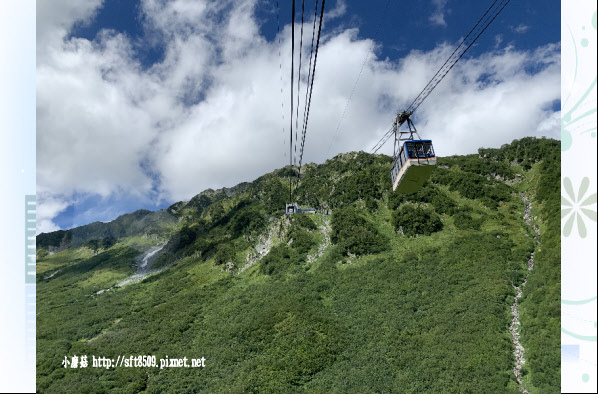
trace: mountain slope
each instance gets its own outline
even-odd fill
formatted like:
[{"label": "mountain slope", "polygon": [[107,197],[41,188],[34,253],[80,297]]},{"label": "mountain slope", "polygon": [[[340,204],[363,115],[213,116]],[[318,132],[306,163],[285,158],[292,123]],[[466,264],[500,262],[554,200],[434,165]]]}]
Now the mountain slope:
[{"label": "mountain slope", "polygon": [[[62,231],[38,238],[38,350],[37,381],[39,391],[58,392],[67,387],[81,391],[99,392],[120,389],[127,391],[316,391],[411,391],[519,392],[512,370],[515,363],[509,327],[516,286],[528,279],[521,304],[522,340],[527,362],[522,370],[524,387],[531,392],[557,392],[560,388],[559,306],[560,282],[560,226],[555,201],[560,197],[555,169],[560,167],[559,142],[550,140],[526,138],[497,149],[481,149],[478,155],[444,157],[423,190],[406,197],[390,192],[390,157],[360,153],[341,154],[321,165],[308,165],[294,196],[302,204],[318,209],[316,214],[284,216],[290,167],[281,169],[231,189],[205,191],[188,202],[180,202],[159,213],[138,212],[102,226],[74,229],[69,240]],[[158,358],[206,358],[205,368],[111,368],[63,369],[60,364],[65,355],[125,356],[154,355]],[[524,216],[522,193],[534,202],[533,213],[541,230],[538,244]],[[528,273],[527,263],[533,251],[536,262],[534,270]],[[125,284],[143,266],[147,275]]]}]

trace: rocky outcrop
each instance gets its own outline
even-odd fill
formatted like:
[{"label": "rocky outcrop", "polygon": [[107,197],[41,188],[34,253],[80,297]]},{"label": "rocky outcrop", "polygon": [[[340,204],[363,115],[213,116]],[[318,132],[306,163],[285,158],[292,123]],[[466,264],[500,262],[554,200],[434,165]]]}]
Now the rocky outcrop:
[{"label": "rocky outcrop", "polygon": [[[524,352],[526,351],[520,342],[519,326],[521,325],[519,318],[518,302],[522,295],[522,288],[526,285],[528,276],[534,267],[534,253],[533,251],[527,263],[528,273],[520,286],[514,286],[516,292],[516,296],[511,307],[511,313],[513,317],[509,329],[512,337],[512,341],[514,348],[515,364],[513,370],[520,391],[525,394],[529,393],[523,386],[521,372],[522,367],[525,363]],[[535,234],[534,238],[539,245],[540,230],[534,223],[531,217],[531,213],[532,205],[530,200],[524,193],[520,193],[520,197],[524,203],[524,219],[528,225],[534,230]]]},{"label": "rocky outcrop", "polygon": [[316,261],[320,257],[321,257],[330,245],[331,245],[330,234],[332,230],[330,223],[330,219],[325,217],[325,223],[321,226],[319,226],[319,230],[323,236],[322,242],[318,245],[318,249],[313,254],[307,255],[306,259],[308,263],[312,263]]},{"label": "rocky outcrop", "polygon": [[271,220],[271,221],[266,232],[259,235],[256,245],[247,255],[245,265],[238,270],[242,272],[249,268],[266,256],[277,242],[281,242],[284,240],[290,226],[289,217],[285,216],[278,220]]}]

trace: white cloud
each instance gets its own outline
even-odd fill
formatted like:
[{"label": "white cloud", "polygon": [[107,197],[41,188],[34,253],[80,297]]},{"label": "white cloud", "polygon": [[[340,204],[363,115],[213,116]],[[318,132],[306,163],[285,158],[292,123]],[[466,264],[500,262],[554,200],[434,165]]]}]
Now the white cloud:
[{"label": "white cloud", "polygon": [[36,215],[36,230],[37,234],[55,231],[61,229],[51,220],[54,218],[61,212],[67,208],[70,203],[70,201],[61,196],[52,195],[51,193],[41,193],[37,192]]},{"label": "white cloud", "polygon": [[[186,200],[208,187],[216,188],[250,180],[288,164],[290,101],[290,26],[285,26],[281,33],[283,69],[279,71],[278,38],[269,43],[261,36],[253,14],[256,0],[240,2],[213,2],[144,0],[141,4],[147,36],[166,49],[163,60],[149,68],[143,68],[135,58],[134,45],[127,36],[104,30],[95,41],[66,38],[72,23],[91,17],[100,3],[86,3],[89,7],[67,12],[71,19],[59,19],[54,13],[38,11],[41,26],[48,31],[61,32],[38,41],[37,80],[37,191],[45,196],[37,206],[46,212],[40,219],[44,229],[52,228],[52,219],[79,195],[133,195],[142,200]],[[512,47],[470,59],[463,58],[417,111],[414,120],[423,137],[433,138],[438,155],[473,153],[480,146],[495,147],[524,136],[545,134],[558,138],[551,104],[560,97],[560,61],[558,44],[522,52]],[[328,149],[366,54],[372,47],[372,41],[358,39],[357,30],[347,30],[323,36],[320,45],[305,151],[304,162],[322,162],[340,152],[370,149],[391,125],[396,110],[405,109],[455,48],[445,44],[427,52],[413,51],[397,63],[379,59],[371,52],[333,146]],[[300,89],[300,120],[305,100],[308,55],[304,56]],[[382,152],[391,153],[391,143]]]},{"label": "white cloud", "polygon": [[519,25],[515,27],[511,27],[511,30],[515,32],[516,33],[523,34],[527,32],[529,30],[530,26],[522,24]]},{"label": "white cloud", "polygon": [[503,35],[501,34],[497,34],[499,35],[495,35],[494,40],[495,38],[495,43],[494,47],[495,49],[499,48],[503,41]]},{"label": "white cloud", "polygon": [[346,12],[347,9],[346,0],[337,0],[334,8],[330,10],[325,12],[323,20],[326,21],[343,16]]},{"label": "white cloud", "polygon": [[136,64],[130,60],[130,49],[126,39],[122,35],[107,35],[100,44],[93,44],[84,39],[72,40],[51,52],[37,68],[37,115],[38,131],[37,136],[38,158],[37,175],[44,190],[55,191],[96,193],[106,196],[113,192],[115,187],[137,190],[141,193],[147,192],[150,185],[138,164],[142,159],[148,146],[158,131],[153,126],[154,115],[148,111],[152,106],[152,101],[146,98],[147,92],[155,89],[155,81],[138,73]]},{"label": "white cloud", "polygon": [[534,134],[538,136],[548,136],[552,138],[558,139],[561,132],[561,111],[548,113],[547,117],[543,118],[537,126]]},{"label": "white cloud", "polygon": [[103,2],[103,0],[82,0],[78,1],[66,0],[54,0],[52,1],[40,1],[36,2],[36,38],[37,56],[43,58],[45,50],[59,42],[68,34],[75,23],[85,24],[90,22]]},{"label": "white cloud", "polygon": [[[551,128],[549,133],[543,133],[539,125],[554,114],[551,109],[555,101],[560,98],[560,57],[558,45],[550,45],[531,52],[522,52],[509,48],[503,51],[487,53],[479,58],[462,61],[453,69],[419,109],[417,114],[420,121],[419,131],[426,133],[426,137],[434,139],[437,154],[443,155],[474,153],[478,147],[498,147],[503,144],[524,136],[537,136],[546,135],[552,138],[559,138],[560,131]],[[526,67],[538,67],[543,66],[542,71],[532,75],[525,72]]]},{"label": "white cloud", "polygon": [[432,0],[432,4],[434,5],[435,9],[431,16],[430,15],[429,20],[434,24],[442,26],[447,26],[445,19],[445,14],[450,12],[450,10],[446,10],[446,5],[449,0]]}]

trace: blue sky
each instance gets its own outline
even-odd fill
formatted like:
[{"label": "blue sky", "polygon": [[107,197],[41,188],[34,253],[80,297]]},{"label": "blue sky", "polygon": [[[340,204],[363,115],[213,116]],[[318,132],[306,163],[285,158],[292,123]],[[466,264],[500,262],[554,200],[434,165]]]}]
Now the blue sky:
[{"label": "blue sky", "polygon": [[[465,35],[492,2],[488,1],[431,1],[409,2],[381,0],[363,1],[347,0],[343,1],[329,0],[327,7],[333,10],[340,8],[346,10],[341,16],[325,20],[327,30],[359,28],[358,38],[375,39],[380,46],[379,56],[396,61],[412,50],[431,50],[440,42],[445,41],[453,43]],[[505,43],[511,43],[521,49],[529,49],[560,40],[560,2],[554,1],[544,2],[541,8],[536,1],[511,1],[468,56],[476,56],[495,45],[498,39]],[[140,4],[136,1],[110,0],[104,2],[92,20],[86,23],[76,23],[68,37],[81,37],[92,41],[102,29],[112,29],[125,33],[140,44],[137,48],[140,61],[147,66],[162,59],[164,52],[163,45],[148,45],[147,34],[144,30],[144,19],[140,12]],[[280,1],[278,9],[275,0],[256,2],[254,12],[259,24],[259,33],[269,41],[274,41],[277,30],[277,19],[288,25],[291,15],[291,1]],[[311,34],[311,24],[306,20],[313,17],[314,1],[305,4],[305,34]],[[296,22],[300,22],[301,2],[296,1]]]},{"label": "blue sky", "polygon": [[[74,3],[66,0],[37,4],[37,152],[38,232],[69,228],[98,220],[107,221],[137,209],[160,209],[180,200],[186,200],[207,188],[217,188],[251,180],[288,163],[288,141],[290,102],[290,36],[291,2],[251,0],[228,1],[88,0]],[[356,150],[368,151],[390,126],[395,113],[410,103],[491,3],[487,1],[432,0],[417,2],[377,0],[368,2],[329,0],[326,5],[304,160],[320,163],[338,153]],[[560,137],[560,1],[540,2],[512,1],[416,112],[414,119],[422,137],[433,138],[438,155],[473,153],[481,146],[498,146],[524,136]],[[305,91],[314,2],[306,3],[301,93]],[[299,44],[301,3],[297,1],[296,48]],[[381,152],[390,154],[392,147],[387,145]]]}]

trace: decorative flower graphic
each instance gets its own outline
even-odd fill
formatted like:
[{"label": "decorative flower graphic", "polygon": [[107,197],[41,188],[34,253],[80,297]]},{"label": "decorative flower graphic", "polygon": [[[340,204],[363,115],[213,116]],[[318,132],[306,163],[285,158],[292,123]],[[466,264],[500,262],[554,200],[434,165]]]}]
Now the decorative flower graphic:
[{"label": "decorative flower graphic", "polygon": [[578,193],[576,199],[571,181],[567,176],[563,180],[563,185],[567,194],[570,199],[564,196],[561,197],[561,203],[562,207],[561,214],[562,219],[571,214],[565,223],[563,229],[563,234],[566,238],[570,235],[576,218],[577,218],[577,224],[578,232],[581,238],[585,238],[587,235],[587,230],[584,222],[583,215],[595,222],[597,221],[597,213],[595,209],[589,209],[587,207],[596,203],[597,199],[597,192],[591,195],[582,201],[583,198],[589,187],[589,179],[586,177],[583,178],[579,187]]}]

